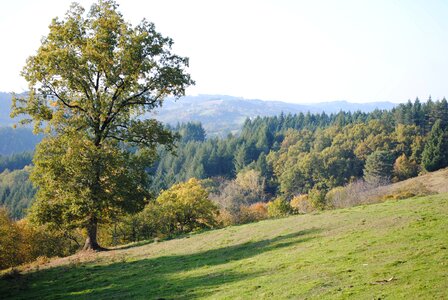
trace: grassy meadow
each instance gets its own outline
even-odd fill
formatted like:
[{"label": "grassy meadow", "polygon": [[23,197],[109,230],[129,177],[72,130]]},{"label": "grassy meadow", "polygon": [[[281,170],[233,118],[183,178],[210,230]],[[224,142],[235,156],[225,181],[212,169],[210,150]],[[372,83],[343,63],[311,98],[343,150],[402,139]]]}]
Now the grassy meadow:
[{"label": "grassy meadow", "polygon": [[162,242],[128,246],[102,253],[80,254],[67,258],[55,259],[23,271],[17,275],[5,275],[0,281],[0,294],[2,299],[77,299],[81,298],[104,299],[136,298],[147,299],[189,299],[194,298],[227,299],[342,299],[347,298],[368,299],[441,299],[448,296],[448,193],[431,196],[389,201],[383,203],[272,220],[215,230]]}]

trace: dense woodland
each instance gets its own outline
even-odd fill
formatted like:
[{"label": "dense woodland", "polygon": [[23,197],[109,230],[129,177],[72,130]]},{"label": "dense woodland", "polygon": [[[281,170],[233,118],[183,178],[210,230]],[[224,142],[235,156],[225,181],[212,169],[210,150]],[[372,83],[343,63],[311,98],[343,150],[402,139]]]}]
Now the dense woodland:
[{"label": "dense woodland", "polygon": [[[160,150],[160,159],[151,170],[154,174],[153,188],[156,192],[167,188],[175,183],[184,181],[192,177],[203,179],[216,177],[233,178],[243,169],[256,169],[266,180],[266,191],[272,195],[279,194],[290,197],[295,194],[306,193],[313,188],[328,190],[334,187],[343,185],[355,178],[362,178],[370,170],[365,170],[367,160],[383,159],[388,166],[381,175],[384,180],[400,180],[416,175],[423,170],[431,171],[448,165],[445,157],[434,163],[430,163],[424,156],[435,147],[444,155],[446,147],[446,136],[436,145],[426,143],[431,139],[431,131],[437,120],[441,121],[434,130],[435,135],[438,127],[444,133],[448,123],[448,105],[446,100],[421,102],[417,99],[401,105],[390,111],[377,110],[370,113],[356,112],[342,112],[335,114],[284,114],[274,117],[260,117],[246,121],[239,135],[235,136],[229,135],[226,139],[212,138],[207,139],[200,124],[184,124],[176,128],[182,136],[174,155]],[[400,167],[402,163],[413,167],[410,173],[404,174]],[[388,155],[378,156],[378,151],[386,151]]]}]

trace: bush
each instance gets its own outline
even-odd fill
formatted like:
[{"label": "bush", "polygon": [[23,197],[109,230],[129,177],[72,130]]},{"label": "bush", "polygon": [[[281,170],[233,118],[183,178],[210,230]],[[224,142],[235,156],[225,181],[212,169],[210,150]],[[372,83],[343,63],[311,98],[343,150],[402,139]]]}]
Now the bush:
[{"label": "bush", "polygon": [[420,182],[415,182],[406,185],[397,190],[387,193],[380,199],[383,200],[396,200],[405,199],[417,196],[423,196],[432,194],[432,192],[426,188],[426,186]]},{"label": "bush", "polygon": [[264,190],[265,188],[265,178],[257,171],[249,169],[246,169],[239,172],[235,180],[224,180],[217,178],[215,179],[220,181],[217,186],[209,181],[207,181],[207,185],[212,192],[210,198],[219,205],[219,207],[228,211],[235,216],[239,214],[241,206],[249,206],[255,203],[264,201],[266,197]]},{"label": "bush", "polygon": [[325,208],[326,206],[326,198],[325,200],[326,192],[323,190],[319,190],[319,189],[315,187],[309,191],[308,198],[310,202],[312,207],[315,209],[321,210]]},{"label": "bush", "polygon": [[26,220],[14,221],[10,219],[5,208],[0,208],[0,269],[11,267],[30,262],[40,257],[66,256],[72,254],[79,248],[79,244],[69,238],[67,233],[56,231],[50,231],[47,227],[39,226],[35,226]]},{"label": "bush", "polygon": [[269,218],[268,212],[267,203],[262,202],[258,202],[251,205],[241,205],[237,211],[232,211],[222,208],[216,218],[216,220],[220,225],[224,227],[232,225],[243,224],[263,220]]},{"label": "bush", "polygon": [[279,217],[286,216],[292,213],[292,211],[291,207],[288,202],[284,199],[280,197],[279,197],[274,200],[268,203],[267,206],[268,216],[271,217]]},{"label": "bush", "polygon": [[401,191],[383,196],[382,199],[383,201],[388,200],[397,200],[410,198],[416,196],[416,194],[410,191]]},{"label": "bush", "polygon": [[290,205],[292,209],[293,213],[299,214],[303,214],[308,213],[314,210],[314,209],[309,199],[307,194],[301,194],[303,195],[298,195],[293,198],[290,202]]},{"label": "bush", "polygon": [[223,227],[229,226],[231,225],[238,224],[236,217],[236,216],[229,211],[223,208],[221,208],[218,213],[216,217],[217,224],[218,224]]},{"label": "bush", "polygon": [[[154,220],[160,220],[160,218],[154,218],[153,213],[159,210],[146,208],[145,210],[139,213],[132,215],[121,216],[121,217],[115,220],[110,224],[103,225],[99,228],[98,239],[103,246],[115,246],[149,239],[158,236],[159,226]],[[146,206],[151,206],[155,203],[151,203]]]},{"label": "bush", "polygon": [[340,208],[351,207],[364,204],[377,202],[381,200],[382,191],[378,190],[384,185],[380,182],[368,182],[361,180],[357,180],[350,183],[343,187],[336,187],[332,189],[327,193],[326,198],[326,206],[332,208]]},{"label": "bush", "polygon": [[262,202],[258,202],[249,206],[243,206],[240,208],[239,221],[240,224],[254,222],[266,219],[268,218],[268,211],[267,204]]},{"label": "bush", "polygon": [[27,260],[22,256],[23,252],[19,247],[22,243],[21,237],[19,229],[13,221],[9,217],[6,209],[2,208],[0,210],[0,269],[3,269],[17,265]]},{"label": "bush", "polygon": [[146,238],[159,235],[172,235],[191,232],[203,228],[211,228],[217,226],[216,216],[218,212],[217,207],[208,198],[208,192],[203,188],[198,180],[193,178],[186,182],[174,185],[169,189],[161,193],[154,203],[148,204],[143,211],[139,214],[136,226],[138,227],[138,234]]}]

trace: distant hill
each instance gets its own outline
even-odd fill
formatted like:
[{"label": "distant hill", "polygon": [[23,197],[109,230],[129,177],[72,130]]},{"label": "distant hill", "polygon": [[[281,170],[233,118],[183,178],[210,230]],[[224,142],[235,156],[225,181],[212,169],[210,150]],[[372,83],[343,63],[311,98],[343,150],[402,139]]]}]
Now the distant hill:
[{"label": "distant hill", "polygon": [[0,92],[0,126],[10,126],[14,124],[15,120],[10,118],[10,114],[11,102],[12,97],[10,93]]},{"label": "distant hill", "polygon": [[312,104],[297,104],[278,101],[266,101],[255,99],[245,99],[240,97],[236,97],[221,95],[201,95],[197,96],[186,96],[176,101],[170,97],[165,101],[163,107],[154,115],[161,121],[174,125],[184,122],[193,121],[201,122],[209,135],[219,135],[223,136],[230,132],[235,132],[240,129],[246,118],[254,118],[258,116],[273,116],[281,113],[292,114],[303,112],[319,113],[324,111],[327,113],[335,113],[341,111],[358,111],[369,112],[377,109],[392,109],[396,104],[389,102],[355,103],[344,101],[327,102]]},{"label": "distant hill", "polygon": [[[353,103],[342,101],[326,102],[311,104],[297,104],[278,101],[267,101],[222,95],[201,95],[197,96],[186,96],[176,101],[172,98],[166,99],[163,106],[154,114],[150,114],[151,117],[155,117],[161,121],[173,125],[179,123],[193,121],[201,122],[209,135],[219,135],[223,136],[231,132],[236,133],[247,118],[254,118],[258,116],[269,116],[278,115],[282,112],[286,114],[306,113],[307,112],[316,113],[324,111],[327,113],[335,113],[341,111],[358,111],[369,112],[375,109],[392,109],[396,104],[389,102]],[[15,123],[10,117],[11,94],[0,92],[0,126],[9,126]]]}]

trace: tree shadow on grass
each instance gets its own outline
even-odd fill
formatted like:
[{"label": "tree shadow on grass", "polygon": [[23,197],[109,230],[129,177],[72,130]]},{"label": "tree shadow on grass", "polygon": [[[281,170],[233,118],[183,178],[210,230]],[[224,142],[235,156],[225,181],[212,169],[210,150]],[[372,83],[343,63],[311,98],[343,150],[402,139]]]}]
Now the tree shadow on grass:
[{"label": "tree shadow on grass", "polygon": [[6,298],[46,298],[50,299],[71,298],[109,299],[114,298],[140,298],[151,299],[194,298],[208,296],[214,293],[222,285],[242,280],[256,277],[261,274],[263,270],[256,271],[225,265],[267,252],[288,247],[311,239],[321,230],[315,229],[310,229],[259,241],[255,241],[189,254],[165,256],[129,262],[117,262],[106,265],[83,264],[75,267],[59,267],[23,275],[20,280],[5,282],[0,282],[0,293]]}]

